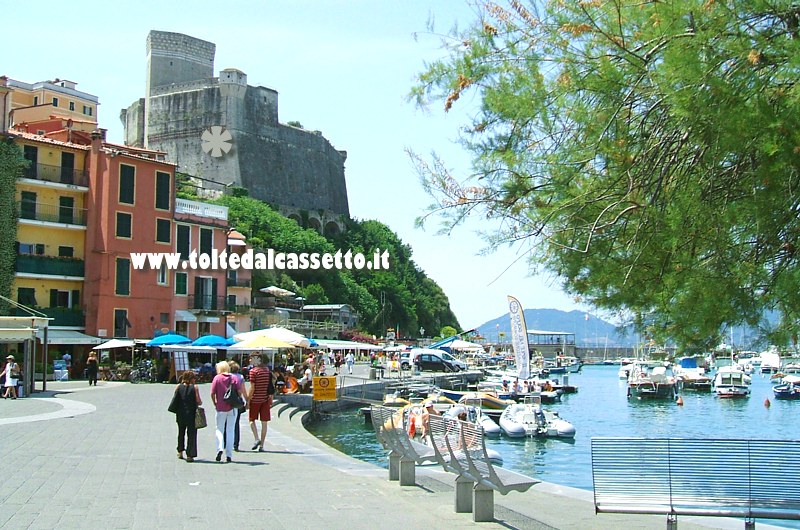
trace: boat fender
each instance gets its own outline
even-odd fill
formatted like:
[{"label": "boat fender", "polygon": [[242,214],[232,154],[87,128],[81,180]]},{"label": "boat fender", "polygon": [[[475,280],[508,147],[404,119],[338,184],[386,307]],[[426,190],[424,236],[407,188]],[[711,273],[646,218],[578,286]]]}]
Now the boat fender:
[{"label": "boat fender", "polygon": [[416,431],[416,419],[414,415],[410,415],[409,420],[408,434],[410,438],[414,438]]},{"label": "boat fender", "polygon": [[684,403],[682,397],[680,396],[679,395],[676,401],[676,404],[679,406],[683,406]]},{"label": "boat fender", "polygon": [[771,405],[771,403],[769,399],[770,398],[766,398],[764,402],[764,406],[767,408],[769,408]]}]

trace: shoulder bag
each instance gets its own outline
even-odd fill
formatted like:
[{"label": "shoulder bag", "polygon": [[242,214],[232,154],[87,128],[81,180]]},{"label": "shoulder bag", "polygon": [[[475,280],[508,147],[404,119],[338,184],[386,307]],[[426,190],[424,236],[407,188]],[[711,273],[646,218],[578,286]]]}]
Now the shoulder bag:
[{"label": "shoulder bag", "polygon": [[168,411],[174,414],[178,413],[179,403],[179,387],[177,387],[174,393],[171,401],[168,407]]},{"label": "shoulder bag", "polygon": [[231,380],[229,386],[225,392],[223,399],[226,403],[230,405],[235,409],[239,409],[244,406],[244,403],[236,389],[236,380],[231,376],[229,379]]}]

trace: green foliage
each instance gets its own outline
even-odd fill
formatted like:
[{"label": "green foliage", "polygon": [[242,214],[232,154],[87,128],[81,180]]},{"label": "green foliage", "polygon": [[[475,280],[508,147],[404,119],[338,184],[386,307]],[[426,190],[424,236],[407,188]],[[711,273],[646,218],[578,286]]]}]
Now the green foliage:
[{"label": "green foliage", "polygon": [[[390,270],[340,270],[254,271],[253,290],[273,284],[301,294],[309,304],[330,303],[347,303],[359,313],[360,325],[368,333],[383,337],[387,327],[399,326],[403,335],[416,335],[419,328],[438,329],[445,325],[459,325],[450,308],[448,299],[436,283],[429,279],[411,259],[411,250],[386,226],[376,221],[350,221],[345,232],[329,239],[310,229],[306,229],[271,209],[267,204],[251,198],[226,195],[215,201],[228,207],[231,225],[248,237],[248,243],[257,250],[273,249],[277,252],[335,253],[339,249],[365,253],[367,261],[373,259],[375,251],[389,250]],[[307,221],[309,212],[300,212]]]},{"label": "green foliage", "polygon": [[[16,179],[23,175],[23,170],[28,166],[28,161],[23,158],[20,148],[10,141],[0,138],[0,295],[11,299],[11,288],[14,277],[14,267],[16,255],[15,243],[17,238],[17,218],[18,214],[15,197]],[[9,309],[5,303],[0,303],[0,311],[4,312]]]},{"label": "green foliage", "polygon": [[442,338],[446,338],[451,337],[457,334],[457,330],[454,328],[450,326],[445,326],[441,329],[440,334]]},{"label": "green foliage", "polygon": [[176,197],[178,198],[190,200],[197,200],[197,185],[191,180],[192,176],[186,173],[176,172],[175,176],[176,184]]},{"label": "green foliage", "polygon": [[768,308],[783,314],[782,333],[796,337],[800,327],[800,273],[798,269],[800,222],[800,88],[796,83],[800,41],[797,7],[791,2],[676,0],[660,2],[553,1],[510,1],[508,7],[487,3],[475,25],[443,42],[450,55],[423,70],[411,94],[422,106],[439,100],[447,111],[465,94],[474,90],[481,105],[461,141],[473,155],[475,180],[458,181],[435,156],[431,163],[413,154],[426,188],[436,200],[428,214],[440,213],[448,230],[472,213],[502,221],[503,228],[489,238],[490,247],[527,240],[532,263],[558,275],[569,292],[597,306],[631,316],[641,329],[649,328],[659,342],[670,336],[684,347],[703,349],[714,343],[725,324],[756,323]]}]

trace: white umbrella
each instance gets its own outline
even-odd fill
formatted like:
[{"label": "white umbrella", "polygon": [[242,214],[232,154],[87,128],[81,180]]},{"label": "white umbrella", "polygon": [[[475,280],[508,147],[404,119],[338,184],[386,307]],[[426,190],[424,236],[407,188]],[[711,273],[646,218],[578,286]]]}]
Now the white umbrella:
[{"label": "white umbrella", "polygon": [[296,294],[290,291],[273,285],[268,287],[262,288],[259,290],[262,292],[274,295],[280,297],[286,297],[293,296]]},{"label": "white umbrella", "polygon": [[94,350],[103,350],[117,348],[129,348],[134,346],[134,340],[130,339],[112,339],[108,341],[98,345],[92,348]]},{"label": "white umbrella", "polygon": [[479,344],[457,339],[446,345],[453,350],[466,351],[482,351],[485,349]]},{"label": "white umbrella", "polygon": [[293,346],[306,348],[310,347],[311,343],[309,339],[302,335],[286,328],[279,327],[269,328],[242,333],[232,336],[236,342],[242,342],[260,336],[264,336],[288,343]]}]

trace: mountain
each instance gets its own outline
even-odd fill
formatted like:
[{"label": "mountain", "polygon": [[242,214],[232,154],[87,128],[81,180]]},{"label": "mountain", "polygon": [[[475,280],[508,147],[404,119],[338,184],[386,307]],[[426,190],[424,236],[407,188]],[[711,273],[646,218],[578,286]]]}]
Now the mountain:
[{"label": "mountain", "polygon": [[[554,309],[524,309],[527,330],[536,330],[575,333],[577,347],[633,347],[636,343],[636,336],[632,334],[623,334],[618,331],[616,326],[591,314],[582,311],[574,310],[567,312]],[[478,326],[477,330],[491,342],[497,342],[499,333],[505,333],[505,337],[500,337],[500,342],[510,342],[510,319],[507,313]]]}]

